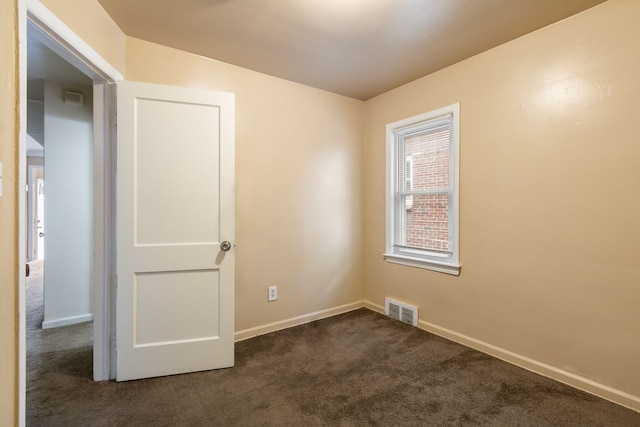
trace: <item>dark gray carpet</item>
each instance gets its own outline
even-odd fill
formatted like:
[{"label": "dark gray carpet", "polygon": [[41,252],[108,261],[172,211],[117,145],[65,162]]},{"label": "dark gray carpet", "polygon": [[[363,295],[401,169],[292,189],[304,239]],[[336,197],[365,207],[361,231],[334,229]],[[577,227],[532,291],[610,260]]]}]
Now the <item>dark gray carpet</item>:
[{"label": "dark gray carpet", "polygon": [[46,351],[28,356],[27,423],[31,426],[419,426],[640,426],[640,414],[505,363],[486,355],[361,308],[353,312],[240,342],[236,346],[236,366],[230,369],[121,383],[110,382],[96,383],[91,380],[91,346]]}]

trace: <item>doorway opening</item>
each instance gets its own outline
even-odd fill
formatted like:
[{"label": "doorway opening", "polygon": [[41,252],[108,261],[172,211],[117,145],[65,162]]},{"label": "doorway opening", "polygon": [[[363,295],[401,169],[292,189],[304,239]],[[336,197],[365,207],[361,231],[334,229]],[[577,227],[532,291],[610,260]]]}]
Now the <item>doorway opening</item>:
[{"label": "doorway opening", "polygon": [[[92,103],[93,81],[46,46],[38,38],[33,26],[27,28],[27,139],[26,162],[27,168],[25,253],[29,274],[25,281],[26,327],[26,369],[27,393],[32,379],[38,377],[46,363],[56,358],[64,360],[64,369],[74,369],[80,374],[92,379],[91,363],[93,348],[93,225],[93,107]],[[74,98],[74,103],[67,103],[68,93],[79,94],[80,100]],[[81,369],[72,365],[83,364]]]},{"label": "doorway opening", "polygon": [[[39,2],[19,2],[20,10],[20,81],[27,82],[27,42],[32,39],[43,45],[68,63],[79,73],[88,78],[88,101],[93,109],[92,152],[87,161],[92,168],[91,177],[92,198],[91,204],[93,219],[90,232],[91,240],[90,256],[91,306],[93,313],[93,370],[92,375],[94,380],[105,380],[113,378],[115,361],[113,344],[115,329],[112,324],[115,260],[113,254],[115,206],[114,186],[115,168],[115,82],[122,79],[122,75],[102,58],[43,5]],[[27,329],[25,280],[21,279],[19,283],[19,310],[21,314],[19,321],[20,338],[19,347],[19,394],[20,420],[23,425],[26,411],[26,355],[27,351],[26,334]],[[28,195],[20,194],[20,220],[21,250],[26,255],[20,259],[20,269],[25,272],[27,259],[38,259],[38,244],[36,228],[30,227],[27,205]],[[27,137],[26,118],[23,122],[19,154],[21,171],[18,184],[25,189],[29,175],[27,163]],[[21,91],[20,106],[21,116],[27,117],[28,103],[25,83]],[[43,176],[40,182],[36,176],[36,184],[44,193]],[[45,240],[51,230],[48,226],[47,233],[43,231]],[[46,182],[49,189],[51,181],[48,175]],[[45,249],[42,256],[49,257]],[[49,199],[45,205],[51,204]]]}]

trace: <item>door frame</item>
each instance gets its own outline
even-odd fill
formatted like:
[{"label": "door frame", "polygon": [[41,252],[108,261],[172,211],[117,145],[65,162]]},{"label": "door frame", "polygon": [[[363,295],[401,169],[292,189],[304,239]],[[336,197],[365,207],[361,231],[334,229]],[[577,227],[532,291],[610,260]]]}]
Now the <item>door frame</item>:
[{"label": "door frame", "polygon": [[[26,188],[26,109],[27,105],[26,88],[27,61],[26,50],[27,35],[35,37],[53,51],[93,80],[94,104],[94,156],[93,160],[94,174],[94,247],[93,266],[94,288],[94,331],[93,374],[96,381],[107,380],[115,377],[115,273],[115,208],[116,135],[115,126],[116,102],[115,82],[123,79],[122,74],[112,66],[38,0],[18,0],[18,8],[20,107],[20,133],[18,151],[19,165],[18,188]],[[18,289],[19,309],[19,424],[25,425],[26,395],[26,320],[25,281],[23,276],[19,275]],[[19,271],[25,271],[25,194],[20,190],[18,205]]]}]

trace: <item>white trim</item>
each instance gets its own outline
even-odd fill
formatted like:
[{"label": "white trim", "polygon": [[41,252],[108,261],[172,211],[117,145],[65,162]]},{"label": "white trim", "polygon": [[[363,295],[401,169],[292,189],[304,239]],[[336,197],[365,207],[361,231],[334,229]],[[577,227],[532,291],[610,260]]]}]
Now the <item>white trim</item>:
[{"label": "white trim", "polygon": [[415,258],[394,254],[385,253],[383,256],[386,261],[397,264],[430,270],[453,275],[458,276],[460,273],[461,266],[456,264],[456,265],[445,262],[440,263],[433,260],[422,259],[420,258]]},{"label": "white trim", "polygon": [[[25,234],[25,195],[23,191],[18,191],[18,328],[18,425],[21,427],[26,425],[26,299],[25,276]],[[26,86],[27,74],[27,51],[26,47],[27,29],[27,9],[25,0],[18,0],[18,50],[19,60],[18,67],[19,89],[19,130],[18,153],[18,189],[24,189],[26,184],[26,130],[27,96]]]},{"label": "white trim", "polygon": [[42,324],[42,329],[47,329],[76,324],[82,323],[89,322],[93,320],[93,314],[89,313],[90,314],[79,315],[63,318],[45,321]]},{"label": "white trim", "polygon": [[[636,396],[600,383],[590,379],[527,357],[454,331],[425,321],[420,320],[418,326],[421,329],[492,356],[509,363],[535,373],[549,378],[633,410],[640,412],[640,396]],[[364,307],[385,315],[383,307],[365,299]]]},{"label": "white trim", "polygon": [[102,345],[94,345],[93,360],[93,374],[95,382],[111,379],[110,372],[114,372],[115,348],[114,342],[115,328],[112,317],[114,309],[112,305],[115,300],[115,286],[113,282],[115,267],[115,248],[113,243],[115,239],[115,190],[114,182],[116,138],[115,133],[115,84],[103,82],[96,82],[93,87],[94,169],[94,252],[93,275],[95,284],[93,309],[94,315],[94,336]]},{"label": "white trim", "polygon": [[235,342],[241,341],[258,336],[285,329],[318,320],[349,312],[364,307],[364,301],[359,301],[352,303],[343,305],[291,318],[235,332]]}]

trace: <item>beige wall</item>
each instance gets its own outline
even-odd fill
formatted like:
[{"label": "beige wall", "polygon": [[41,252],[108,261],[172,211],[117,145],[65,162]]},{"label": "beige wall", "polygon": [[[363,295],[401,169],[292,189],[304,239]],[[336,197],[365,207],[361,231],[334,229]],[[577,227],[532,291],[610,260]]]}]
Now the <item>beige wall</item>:
[{"label": "beige wall", "polygon": [[[382,306],[386,295],[420,306],[421,321],[472,338],[636,396],[635,406],[640,409],[640,339],[640,183],[638,113],[640,109],[640,25],[640,3],[636,0],[611,0],[595,8],[379,96],[366,103],[364,164],[364,279],[365,299]],[[446,105],[461,102],[460,252],[462,268],[460,277],[386,263],[381,257],[385,247],[385,124]]]},{"label": "beige wall", "polygon": [[[132,80],[234,92],[236,97],[236,236],[238,244],[236,251],[236,332],[283,320],[360,301],[362,297],[361,282],[361,203],[360,194],[363,102],[355,100],[133,38],[127,38],[127,79]],[[278,285],[278,302],[267,303],[268,285]]]},{"label": "beige wall", "polygon": [[16,49],[17,43],[17,0],[0,0],[0,65],[0,106],[0,161],[3,165],[3,194],[0,198],[0,347],[0,399],[0,425],[7,426],[14,424],[17,420],[17,341],[17,247],[18,243],[17,228],[17,155],[18,117],[16,110],[18,103],[16,66],[18,58]]}]

